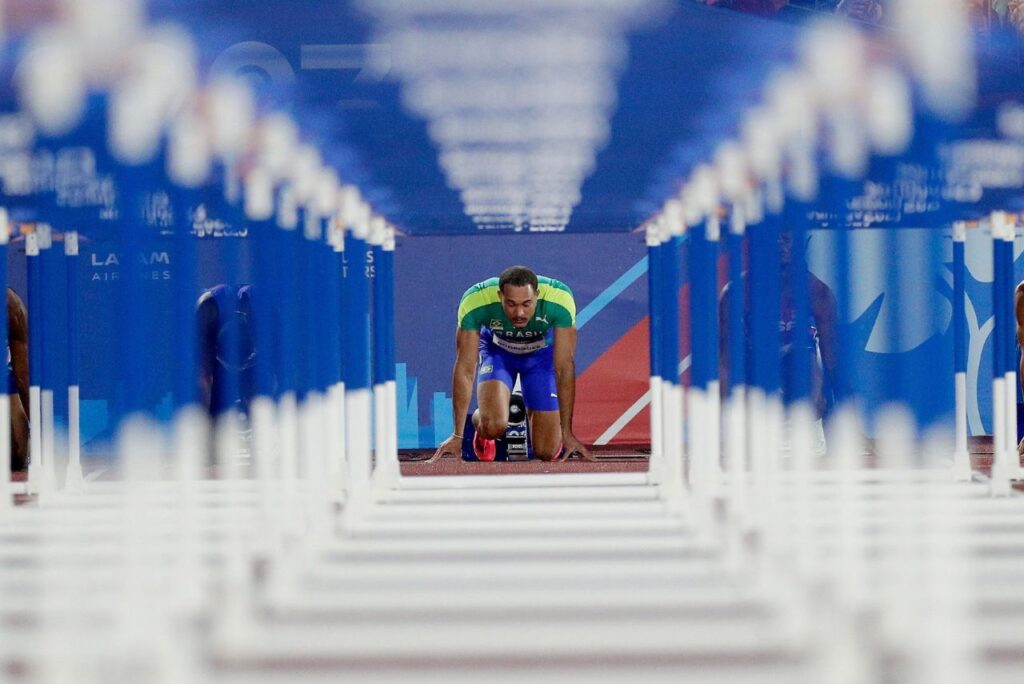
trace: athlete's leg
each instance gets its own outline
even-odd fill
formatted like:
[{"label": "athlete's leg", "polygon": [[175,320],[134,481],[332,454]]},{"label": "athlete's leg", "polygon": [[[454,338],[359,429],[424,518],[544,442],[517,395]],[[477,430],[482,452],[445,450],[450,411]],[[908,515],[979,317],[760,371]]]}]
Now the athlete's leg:
[{"label": "athlete's leg", "polygon": [[15,471],[25,470],[28,466],[29,458],[29,424],[28,417],[18,394],[10,394],[11,428],[11,469]]},{"label": "athlete's leg", "polygon": [[477,382],[477,391],[478,407],[472,417],[475,430],[480,437],[487,440],[499,439],[504,436],[508,421],[509,404],[514,376],[508,365],[515,359],[509,359],[509,354],[492,343],[489,339],[482,335],[479,347],[479,358]]},{"label": "athlete's leg", "polygon": [[811,372],[810,379],[810,399],[812,404],[815,408],[818,418],[823,418],[828,409],[828,403],[824,386],[824,374],[822,362],[820,355],[816,347],[807,352],[811,356],[810,363]]},{"label": "athlete's leg", "polygon": [[477,387],[478,401],[478,407],[473,416],[473,421],[476,431],[485,439],[498,439],[503,437],[508,424],[509,412],[509,404],[511,393],[510,387],[500,380],[487,380],[479,383]]},{"label": "athlete's leg", "polygon": [[529,414],[530,436],[534,456],[542,460],[549,461],[558,457],[562,449],[562,436],[560,424],[559,403],[555,378],[552,347],[532,353],[524,360],[520,375],[524,400]]},{"label": "athlete's leg", "polygon": [[562,439],[559,410],[553,411],[531,411],[529,415],[531,440],[534,456],[545,461],[552,461],[560,455],[562,444]]}]

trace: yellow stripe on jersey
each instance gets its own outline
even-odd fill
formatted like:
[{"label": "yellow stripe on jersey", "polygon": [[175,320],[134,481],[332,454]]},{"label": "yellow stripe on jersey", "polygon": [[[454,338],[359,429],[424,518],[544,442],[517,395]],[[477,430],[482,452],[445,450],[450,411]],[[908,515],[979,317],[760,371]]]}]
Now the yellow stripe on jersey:
[{"label": "yellow stripe on jersey", "polygon": [[468,292],[462,297],[458,311],[458,326],[462,327],[468,315],[477,309],[496,303],[500,303],[500,297],[496,286],[491,286],[480,289],[474,292]]},{"label": "yellow stripe on jersey", "polygon": [[540,287],[539,297],[544,300],[562,307],[569,313],[572,325],[575,325],[576,317],[576,307],[574,299],[570,291],[542,283]]}]

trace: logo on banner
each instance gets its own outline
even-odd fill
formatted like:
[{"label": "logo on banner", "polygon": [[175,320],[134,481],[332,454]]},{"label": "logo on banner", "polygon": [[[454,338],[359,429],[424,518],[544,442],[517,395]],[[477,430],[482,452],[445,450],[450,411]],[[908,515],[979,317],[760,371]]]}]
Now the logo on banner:
[{"label": "logo on banner", "polygon": [[236,229],[230,224],[222,220],[211,217],[205,204],[200,204],[192,211],[192,233],[200,238],[231,238],[238,237],[243,238],[248,236],[248,229],[246,225],[240,229]]},{"label": "logo on banner", "polygon": [[[120,280],[120,256],[116,252],[94,253],[90,255],[90,265],[92,269],[90,280],[96,282],[112,282]],[[171,280],[171,261],[170,252],[162,251],[138,255],[138,262],[147,268],[142,271],[142,278],[147,281]]]}]

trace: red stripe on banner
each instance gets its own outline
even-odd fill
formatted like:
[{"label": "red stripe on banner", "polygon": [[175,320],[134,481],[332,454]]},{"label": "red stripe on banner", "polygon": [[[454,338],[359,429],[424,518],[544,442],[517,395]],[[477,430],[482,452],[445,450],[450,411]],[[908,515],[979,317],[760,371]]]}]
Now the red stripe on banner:
[{"label": "red stripe on banner", "polygon": [[[577,378],[574,428],[579,439],[590,444],[600,436],[648,390],[649,364],[649,319],[645,317],[617,341],[582,374]],[[620,433],[613,442],[645,443],[649,441],[649,430],[644,430],[643,434],[631,434],[632,439],[628,439],[626,434]]]},{"label": "red stripe on banner", "polygon": [[[574,427],[578,437],[585,442],[591,443],[603,434],[647,393],[649,388],[649,317],[645,317],[618,340],[577,379],[576,404],[574,420]],[[612,440],[612,444],[645,444],[650,442],[649,409],[644,407]],[[680,292],[680,327],[683,357],[689,354],[689,288],[685,285]]]}]

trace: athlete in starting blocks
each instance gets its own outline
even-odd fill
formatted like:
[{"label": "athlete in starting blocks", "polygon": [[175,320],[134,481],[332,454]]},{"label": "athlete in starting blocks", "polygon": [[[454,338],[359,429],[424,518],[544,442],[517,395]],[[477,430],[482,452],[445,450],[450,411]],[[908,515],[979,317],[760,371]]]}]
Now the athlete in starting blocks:
[{"label": "athlete in starting blocks", "polygon": [[578,455],[592,461],[591,453],[573,433],[572,425],[575,391],[576,308],[571,290],[560,281],[537,275],[527,267],[515,266],[505,270],[501,275],[471,286],[462,297],[459,308],[452,396],[456,431],[437,448],[432,461],[446,454],[460,455],[463,437],[461,429],[471,401],[474,375],[477,379],[478,408],[471,417],[475,432],[472,448],[480,461],[494,461],[496,453],[495,440],[504,436],[509,423],[510,400],[515,378],[519,376],[528,416],[533,455],[547,461]]}]

